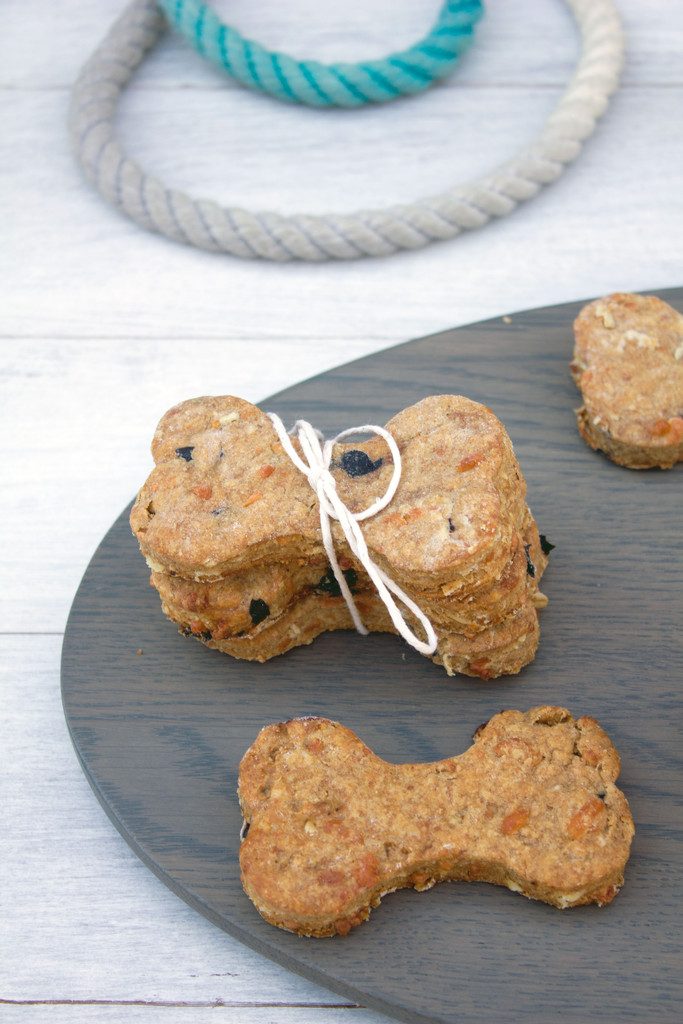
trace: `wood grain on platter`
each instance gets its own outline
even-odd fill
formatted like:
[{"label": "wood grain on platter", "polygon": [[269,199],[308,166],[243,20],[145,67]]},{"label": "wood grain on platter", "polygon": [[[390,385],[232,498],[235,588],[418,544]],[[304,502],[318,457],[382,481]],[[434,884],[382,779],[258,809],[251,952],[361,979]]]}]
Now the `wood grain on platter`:
[{"label": "wood grain on platter", "polygon": [[[551,604],[542,614],[542,642],[536,661],[517,677],[488,683],[447,676],[393,637],[335,633],[262,666],[236,661],[183,639],[164,618],[123,512],[104,539],[83,579],[72,608],[63,649],[63,700],[71,734],[85,772],[108,814],[136,852],[172,889],[215,923],[273,959],[353,999],[411,1021],[544,1022],[554,1013],[575,1024],[589,1020],[669,1022],[676,1018],[681,997],[673,937],[677,933],[683,854],[675,826],[680,783],[676,721],[682,672],[679,514],[681,471],[630,473],[587,449],[576,433],[573,410],[579,399],[566,369],[572,346],[571,323],[580,305],[535,310],[421,339],[344,366],[283,392],[264,404],[289,422],[302,415],[329,433],[366,420],[379,422],[430,393],[461,393],[490,405],[507,426],[527,480],[529,502],[541,529],[556,546],[543,586]],[[407,891],[387,896],[368,922],[343,940],[302,940],[264,924],[241,890],[237,858],[241,817],[235,794],[238,761],[263,724],[301,714],[321,714],[344,722],[381,756],[397,761],[438,759],[467,749],[473,729],[503,707],[525,708],[552,702],[599,719],[623,756],[622,787],[631,801],[637,832],[624,890],[610,907],[560,912],[490,885],[442,885],[424,894]],[[681,309],[683,289],[660,295]]]}]

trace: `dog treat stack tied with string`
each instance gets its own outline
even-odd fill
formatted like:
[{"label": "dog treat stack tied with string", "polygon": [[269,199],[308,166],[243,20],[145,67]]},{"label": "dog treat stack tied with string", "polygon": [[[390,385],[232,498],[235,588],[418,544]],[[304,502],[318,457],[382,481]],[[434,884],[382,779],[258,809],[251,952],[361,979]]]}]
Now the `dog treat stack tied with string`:
[{"label": "dog treat stack tied with string", "polygon": [[[486,679],[516,673],[533,659],[539,640],[538,610],[548,602],[538,588],[550,545],[540,536],[525,500],[526,486],[504,426],[488,408],[461,396],[430,397],[396,415],[384,428],[364,425],[326,442],[303,420],[289,436],[279,419],[236,397],[202,397],[175,406],[161,419],[151,446],[156,466],[142,488],[131,513],[131,523],[166,613],[186,634],[235,657],[262,661],[311,641],[323,631],[356,628],[362,632],[396,632],[452,675],[457,672]],[[360,443],[346,438],[362,432],[378,435]]]}]

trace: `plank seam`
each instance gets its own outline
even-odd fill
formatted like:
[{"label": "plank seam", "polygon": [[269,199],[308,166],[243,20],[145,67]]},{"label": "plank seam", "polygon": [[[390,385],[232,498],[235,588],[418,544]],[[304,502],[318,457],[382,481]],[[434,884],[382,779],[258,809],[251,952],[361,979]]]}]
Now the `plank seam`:
[{"label": "plank seam", "polygon": [[218,999],[188,1001],[127,999],[10,999],[0,998],[0,1005],[31,1006],[132,1006],[155,1007],[202,1008],[271,1008],[339,1009],[348,1010],[365,1009],[359,1004],[349,1003],[252,1001],[235,1001]]}]

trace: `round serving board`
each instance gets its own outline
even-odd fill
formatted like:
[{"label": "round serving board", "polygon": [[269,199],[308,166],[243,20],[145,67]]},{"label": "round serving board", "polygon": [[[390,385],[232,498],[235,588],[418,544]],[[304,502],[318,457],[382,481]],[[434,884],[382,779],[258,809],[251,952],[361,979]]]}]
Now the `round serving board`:
[{"label": "round serving board", "polygon": [[[542,586],[551,602],[542,615],[542,639],[537,658],[520,676],[491,682],[452,678],[392,636],[334,633],[263,665],[239,662],[182,637],[163,614],[123,512],[94,555],[74,600],[63,646],[62,681],[65,715],[84,771],[108,815],[139,856],[171,889],[220,927],[282,964],[356,1001],[410,1021],[544,1024],[556,1017],[569,1024],[675,1021],[680,1010],[679,965],[681,871],[679,691],[683,674],[681,574],[681,470],[636,472],[618,468],[578,439],[573,410],[579,400],[567,368],[572,348],[572,322],[580,303],[536,310],[439,334],[373,355],[293,387],[262,404],[290,422],[303,416],[328,433],[362,422],[381,422],[430,393],[461,393],[491,406],[507,426],[527,480],[529,502],[543,533],[556,545]],[[475,727],[503,708],[525,708],[551,702],[599,718],[623,757],[621,784],[630,800],[637,831],[625,887],[611,906],[560,911],[486,884],[442,884],[423,894],[405,890],[386,897],[368,921],[343,939],[305,940],[265,924],[240,888],[238,859],[241,817],[235,793],[239,760],[264,724],[306,714],[329,716],[352,728],[379,756],[399,762],[437,759],[466,750]],[[661,295],[683,308],[683,289]]]}]

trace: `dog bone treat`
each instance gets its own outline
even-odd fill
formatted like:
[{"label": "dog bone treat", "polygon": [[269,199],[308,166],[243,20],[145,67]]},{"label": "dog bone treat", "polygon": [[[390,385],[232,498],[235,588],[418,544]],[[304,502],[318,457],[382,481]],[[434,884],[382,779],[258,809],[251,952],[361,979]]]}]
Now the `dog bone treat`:
[{"label": "dog bone treat", "polygon": [[383,895],[405,886],[423,890],[442,880],[488,881],[563,909],[589,903],[608,904],[620,889],[635,827],[625,796],[614,784],[620,769],[619,754],[593,718],[574,719],[565,708],[544,706],[525,712],[503,711],[475,732],[473,745],[461,755],[426,764],[389,764],[378,757],[350,730],[325,718],[303,718],[264,727],[241,761],[238,793],[245,821],[240,852],[241,878],[246,893],[267,922],[308,937],[344,934],[366,919]]},{"label": "dog bone treat", "polygon": [[[211,632],[213,641],[245,635],[263,622],[266,628],[312,593],[320,599],[321,609],[344,604],[336,579],[324,562],[300,565],[274,564],[235,574],[224,580],[212,582],[190,581],[160,572],[152,572],[151,579],[171,617],[193,633]],[[530,567],[541,574],[546,562],[534,524],[529,524],[527,531],[516,541],[514,550],[499,579],[466,595],[422,592],[414,592],[420,606],[444,632],[455,630],[472,637],[499,621],[526,601]],[[373,590],[371,582],[361,568],[345,566],[345,576],[355,596]],[[545,599],[536,590],[533,597],[543,605]]]},{"label": "dog bone treat", "polygon": [[335,580],[328,573],[326,563],[323,561],[288,565],[281,563],[257,566],[253,569],[243,570],[219,581],[207,582],[184,579],[178,576],[170,576],[162,571],[152,572],[150,582],[157,590],[164,604],[173,610],[171,617],[191,633],[211,633],[214,640],[243,634],[251,631],[265,620],[272,622],[291,606],[303,591],[318,589],[322,594],[334,588]]},{"label": "dog bone treat", "polygon": [[[163,611],[187,634],[233,656],[263,661],[313,639],[323,631],[353,628],[353,622],[323,544],[317,495],[290,457],[267,414],[236,397],[193,399],[174,408],[162,418],[151,445],[156,466],[140,492],[131,514],[131,525],[152,571],[151,582],[161,595]],[[486,678],[517,672],[535,656],[539,636],[537,612],[547,601],[537,588],[548,560],[525,500],[525,484],[505,429],[490,409],[463,397],[435,396],[403,411],[386,424],[401,456],[401,479],[390,503],[360,524],[371,558],[427,616],[437,634],[434,660],[448,670]],[[394,472],[393,453],[383,437],[359,443],[335,443],[330,467],[338,495],[352,513],[360,512],[385,493]],[[397,631],[363,565],[357,560],[338,522],[331,525],[339,565],[369,631]],[[410,610],[404,618],[420,634],[420,623]],[[300,441],[293,438],[294,451],[301,455]]]},{"label": "dog bone treat", "polygon": [[[322,576],[318,567],[313,574],[314,583],[283,611],[277,612],[274,605],[269,609],[250,595],[267,593],[265,573],[258,574],[258,585],[250,587],[234,611],[226,606],[241,594],[221,583],[204,584],[165,577],[162,585],[155,583],[161,594],[163,611],[174,621],[187,624],[181,629],[202,639],[208,646],[242,659],[263,661],[303,644],[311,643],[321,632],[354,628],[348,610],[333,576],[329,572]],[[544,596],[536,589],[533,601],[514,603],[506,593],[508,572],[496,586],[497,603],[492,606],[503,610],[501,615],[488,612],[485,597],[475,593],[471,604],[444,597],[443,607],[461,609],[464,618],[468,609],[475,609],[475,619],[470,622],[459,621],[440,630],[434,661],[444,666],[449,675],[460,673],[487,679],[519,670],[532,659],[538,644],[539,631],[536,607],[544,607]],[[360,573],[346,570],[347,579],[351,584],[366,627],[372,632],[394,632],[385,607]],[[539,574],[546,562],[535,527],[522,549],[524,579],[529,579],[529,565]],[[250,618],[250,624],[240,632],[230,633],[226,626],[226,614]],[[422,606],[436,624],[438,606],[420,598]],[[517,552],[512,567],[521,560]]]},{"label": "dog bone treat", "polygon": [[683,316],[657,297],[617,293],[591,303],[583,308],[575,322],[575,345],[572,373],[583,398],[583,404],[577,412],[579,432],[591,447],[602,451],[617,464],[635,469],[669,468],[683,459]]},{"label": "dog bone treat", "polygon": [[[433,660],[444,667],[449,675],[460,673],[485,679],[490,679],[519,671],[533,659],[539,640],[538,619],[533,605],[526,605],[498,623],[472,637],[460,633],[440,631]],[[341,598],[325,597],[310,593],[299,601],[287,612],[267,623],[259,623],[250,631],[232,637],[211,635],[210,630],[201,631],[201,623],[194,622],[196,636],[210,647],[242,659],[263,662],[292,648],[310,643],[323,632],[352,629],[353,625],[347,606]],[[370,632],[395,632],[384,605],[372,591],[357,594],[357,605]],[[182,617],[182,613],[163,602],[164,613],[175,622]]]},{"label": "dog bone treat", "polygon": [[[284,561],[309,555],[323,557],[316,497],[307,481],[285,452],[265,412],[239,398],[196,398],[173,408],[160,420],[151,449],[157,465],[141,490],[130,518],[144,555],[187,579],[214,580],[257,562]],[[364,523],[363,531],[377,561],[400,582],[435,588],[493,561],[494,574],[504,553],[501,542],[525,514],[525,488],[506,430],[490,410],[463,397],[440,396],[426,399],[395,416],[387,426],[399,445],[404,462],[400,486],[390,506]],[[391,473],[391,457],[383,440],[375,439],[356,445],[339,445],[334,455],[333,472],[341,498],[352,511],[364,508],[384,492]],[[335,537],[343,554],[343,537]]]}]

